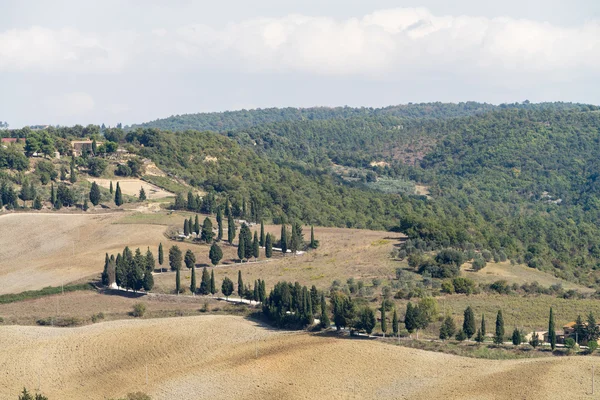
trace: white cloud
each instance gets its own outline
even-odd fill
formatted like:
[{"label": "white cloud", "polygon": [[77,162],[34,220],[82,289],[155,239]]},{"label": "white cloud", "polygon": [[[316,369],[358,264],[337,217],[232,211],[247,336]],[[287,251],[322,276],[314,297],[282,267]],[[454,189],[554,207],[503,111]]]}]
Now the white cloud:
[{"label": "white cloud", "polygon": [[167,71],[185,69],[194,70],[204,66],[228,70],[262,72],[298,72],[325,75],[362,75],[384,79],[420,70],[436,73],[445,73],[499,75],[504,79],[515,74],[553,74],[586,72],[596,74],[600,66],[600,22],[594,20],[576,27],[565,27],[523,19],[458,16],[438,16],[423,8],[401,8],[376,11],[358,18],[337,19],[293,14],[277,18],[250,19],[216,28],[201,24],[183,26],[177,29],[168,30],[158,26],[146,33],[112,32],[105,34],[81,32],[73,29],[52,30],[38,27],[0,32],[0,70],[67,71],[82,73],[133,71],[147,67]]}]

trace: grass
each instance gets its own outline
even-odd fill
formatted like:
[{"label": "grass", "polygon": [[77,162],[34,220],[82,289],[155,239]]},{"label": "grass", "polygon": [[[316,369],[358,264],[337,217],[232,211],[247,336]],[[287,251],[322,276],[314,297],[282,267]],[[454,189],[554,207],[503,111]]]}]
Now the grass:
[{"label": "grass", "polygon": [[191,189],[177,182],[170,178],[161,176],[149,175],[145,175],[141,177],[142,180],[155,185],[163,189],[173,193],[186,193]]},{"label": "grass", "polygon": [[77,291],[88,290],[95,290],[94,286],[88,283],[83,284],[67,285],[63,287],[46,287],[40,290],[27,291],[15,294],[8,294],[0,295],[0,304],[6,304],[21,301],[35,299],[46,296]]}]

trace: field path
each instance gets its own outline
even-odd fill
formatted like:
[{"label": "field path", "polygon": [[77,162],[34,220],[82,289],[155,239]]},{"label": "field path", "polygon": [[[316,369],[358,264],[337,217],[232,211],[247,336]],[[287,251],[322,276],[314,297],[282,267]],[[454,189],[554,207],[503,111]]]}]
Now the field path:
[{"label": "field path", "polygon": [[[3,356],[0,360],[0,398],[12,398],[25,385],[35,389],[38,381],[41,389],[51,399],[78,398],[101,399],[120,396],[131,391],[140,390],[151,394],[155,400],[183,398],[238,399],[310,399],[319,398],[338,399],[367,398],[400,399],[572,399],[589,398],[591,366],[596,357],[562,357],[500,361],[472,359],[396,346],[366,339],[342,339],[328,336],[272,330],[240,317],[210,315],[194,317],[147,320],[115,321],[77,328],[56,328],[0,326],[0,335],[3,339]],[[146,366],[148,370],[148,382],[146,386]]]}]

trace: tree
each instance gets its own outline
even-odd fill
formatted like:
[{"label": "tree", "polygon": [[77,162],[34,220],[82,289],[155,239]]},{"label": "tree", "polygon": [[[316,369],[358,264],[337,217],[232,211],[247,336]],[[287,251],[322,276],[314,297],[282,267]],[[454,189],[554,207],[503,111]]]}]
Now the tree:
[{"label": "tree", "polygon": [[583,322],[581,315],[580,314],[577,316],[576,323],[574,328],[574,332],[576,336],[576,343],[579,344],[579,340],[582,338],[586,339],[586,330],[585,325]]},{"label": "tree", "polygon": [[191,234],[190,233],[189,223],[188,219],[184,219],[183,230],[184,235],[187,237]]},{"label": "tree", "polygon": [[65,166],[62,166],[60,170],[60,179],[61,181],[65,181],[67,178],[67,171]]},{"label": "tree", "polygon": [[550,309],[549,321],[548,336],[552,351],[553,350],[555,350],[556,346],[556,334],[555,325],[552,306]]},{"label": "tree", "polygon": [[540,342],[539,334],[538,333],[534,331],[530,340],[529,343],[534,349],[538,346],[539,346]]},{"label": "tree", "polygon": [[[33,208],[37,210],[41,210],[42,208],[42,203],[39,195],[34,198],[33,204]],[[0,201],[0,209],[2,205],[1,204],[1,198]]]},{"label": "tree", "polygon": [[216,241],[221,241],[223,237],[223,219],[222,215],[221,208],[218,208],[217,211],[216,217],[218,228],[217,237]]},{"label": "tree", "polygon": [[267,258],[271,258],[272,256],[272,237],[270,233],[269,232],[266,236],[265,243],[265,257]]},{"label": "tree", "polygon": [[483,336],[485,338],[486,333],[486,329],[485,316],[486,315],[482,314],[481,325],[480,329]]},{"label": "tree", "polygon": [[371,334],[376,324],[376,320],[375,313],[369,306],[365,306],[360,309],[358,316],[358,320],[355,328],[360,330],[364,330],[367,334]]},{"label": "tree", "polygon": [[265,245],[265,238],[266,240],[264,226],[264,221],[261,221],[260,235],[259,242],[260,247],[264,247]]},{"label": "tree", "polygon": [[281,240],[280,242],[281,250],[284,256],[287,252],[287,233],[285,225],[282,225],[281,230]]},{"label": "tree", "polygon": [[40,393],[35,394],[35,396],[28,392],[26,388],[23,388],[23,390],[20,395],[19,394],[18,400],[48,400],[48,398]]},{"label": "tree", "polygon": [[311,232],[310,243],[309,247],[313,249],[316,249],[318,246],[318,241],[315,240],[314,233],[314,228],[311,224]]},{"label": "tree", "polygon": [[223,294],[227,299],[233,292],[233,290],[234,286],[232,280],[227,277],[225,277],[222,283],[222,284],[221,290]]},{"label": "tree", "polygon": [[112,181],[110,181],[110,185],[109,190],[111,195],[112,195],[114,191],[113,190],[113,185]]},{"label": "tree", "polygon": [[92,153],[93,155],[97,155],[97,143],[95,139],[93,139],[92,144]]},{"label": "tree", "polygon": [[193,232],[197,233],[196,234],[196,237],[199,237],[201,230],[199,222],[199,216],[196,214],[195,216],[193,228]]},{"label": "tree", "polygon": [[194,253],[190,250],[188,249],[185,254],[184,261],[187,268],[190,269],[194,267],[196,260]]},{"label": "tree", "polygon": [[107,286],[108,286],[108,278],[109,274],[108,274],[110,259],[108,255],[108,253],[105,254],[105,258],[104,269],[102,275],[101,274],[102,285]]},{"label": "tree", "polygon": [[75,183],[77,180],[77,176],[75,168],[75,164],[74,157],[71,158],[70,168],[70,172],[69,179],[71,183]]},{"label": "tree", "polygon": [[211,218],[206,217],[203,223],[202,229],[201,238],[204,242],[209,243],[213,241],[214,235],[212,223],[210,219]]},{"label": "tree", "polygon": [[597,324],[594,316],[592,312],[591,311],[588,315],[587,319],[586,336],[587,341],[588,339],[588,343],[591,342],[597,341],[600,336],[600,329]]},{"label": "tree", "polygon": [[455,323],[453,319],[450,315],[447,315],[444,320],[440,328],[439,338],[442,340],[445,340],[452,337],[455,333],[456,331],[456,327]]},{"label": "tree", "polygon": [[181,269],[182,258],[182,254],[181,251],[178,246],[175,245],[170,248],[169,253],[169,263],[172,271],[175,271]]},{"label": "tree", "polygon": [[385,310],[385,301],[384,301],[381,307],[381,329],[383,333],[384,337],[387,332],[387,324]]},{"label": "tree", "polygon": [[181,293],[181,284],[180,275],[180,271],[179,267],[176,271],[176,292],[177,294]]},{"label": "tree", "polygon": [[476,328],[475,325],[475,319],[474,314],[472,309],[469,305],[465,310],[464,312],[463,331],[466,335],[469,340],[475,333]]},{"label": "tree", "polygon": [[209,251],[209,257],[211,261],[211,262],[215,267],[219,263],[223,256],[222,250],[221,249],[218,245],[217,243],[213,243]]},{"label": "tree", "polygon": [[252,246],[253,254],[254,258],[258,258],[259,256],[259,242],[257,232],[254,232],[254,234]]},{"label": "tree", "polygon": [[240,262],[242,262],[245,256],[245,241],[243,237],[241,236],[240,235],[237,252],[238,257],[240,260]]},{"label": "tree", "polygon": [[92,182],[91,191],[90,189],[89,198],[90,200],[93,205],[96,206],[99,204],[101,196],[100,190],[98,185],[96,182]]},{"label": "tree", "polygon": [[236,229],[235,222],[233,217],[230,213],[228,216],[228,242],[232,245],[236,235]]},{"label": "tree", "polygon": [[200,289],[200,293],[203,295],[207,295],[210,293],[211,287],[211,279],[207,269],[206,266],[203,269]]},{"label": "tree", "polygon": [[54,207],[57,201],[56,200],[56,195],[53,183],[51,185],[51,194],[50,201]]},{"label": "tree", "polygon": [[164,260],[164,256],[162,243],[160,243],[158,249],[158,260],[160,267],[162,273],[162,267]]},{"label": "tree", "polygon": [[139,197],[139,201],[145,201],[147,199],[145,191],[143,187],[140,188],[138,199]]},{"label": "tree", "polygon": [[197,286],[196,283],[196,279],[195,264],[192,264],[191,269],[191,279],[190,290],[192,294],[196,293]]},{"label": "tree", "polygon": [[392,329],[394,336],[396,336],[397,337],[399,333],[399,328],[398,317],[396,308],[394,308],[394,310],[392,320]]},{"label": "tree", "polygon": [[324,329],[329,328],[330,324],[329,316],[328,313],[327,306],[324,294],[322,292],[321,297],[321,306],[320,323],[322,328]]},{"label": "tree", "polygon": [[502,312],[503,311],[499,310],[497,316],[496,323],[496,327],[494,339],[494,343],[497,345],[501,345],[503,343],[504,339],[505,332],[504,327],[504,323],[503,319]]},{"label": "tree", "polygon": [[241,270],[239,270],[238,275],[238,287],[237,291],[239,296],[242,298],[244,294],[244,287]]},{"label": "tree", "polygon": [[461,342],[467,339],[467,337],[463,330],[461,328],[456,335],[456,337],[455,335],[456,340],[461,341]]},{"label": "tree", "polygon": [[211,269],[210,286],[210,293],[214,296],[216,292],[215,280],[214,273],[214,269]]},{"label": "tree", "polygon": [[404,324],[405,322],[405,327],[410,334],[411,332],[411,334],[418,328],[417,323],[417,313],[416,309],[411,302],[408,302],[406,309],[405,317]]},{"label": "tree", "polygon": [[516,326],[512,334],[512,341],[513,345],[518,346],[522,343],[522,337],[520,332]]},{"label": "tree", "polygon": [[117,182],[115,193],[115,202],[116,206],[121,206],[123,203],[123,199],[120,187],[119,182]]}]

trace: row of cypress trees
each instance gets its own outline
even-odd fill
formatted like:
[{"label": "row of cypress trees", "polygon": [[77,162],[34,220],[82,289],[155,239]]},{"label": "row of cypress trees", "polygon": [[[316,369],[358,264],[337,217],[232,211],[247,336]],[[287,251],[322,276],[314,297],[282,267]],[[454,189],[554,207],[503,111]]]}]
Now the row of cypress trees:
[{"label": "row of cypress trees", "polygon": [[113,255],[109,256],[106,252],[104,269],[102,275],[102,284],[109,286],[115,283],[120,287],[136,292],[142,289],[149,291],[153,288],[154,284],[152,273],[155,266],[155,261],[152,253],[149,248],[144,256],[138,247],[134,255],[128,247],[125,247],[122,253],[118,253],[116,257]]}]

